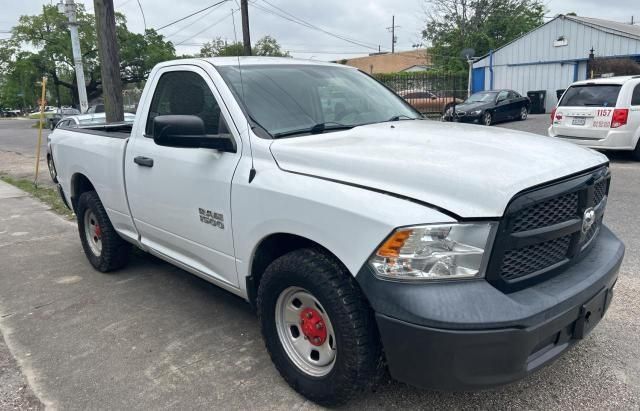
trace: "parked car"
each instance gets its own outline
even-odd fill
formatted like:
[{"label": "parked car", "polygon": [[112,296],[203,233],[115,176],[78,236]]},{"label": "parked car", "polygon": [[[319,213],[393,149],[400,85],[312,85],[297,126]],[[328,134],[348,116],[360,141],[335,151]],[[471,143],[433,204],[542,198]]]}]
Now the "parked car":
[{"label": "parked car", "polygon": [[439,113],[443,115],[455,105],[462,103],[463,100],[450,96],[444,96],[440,97],[430,91],[416,90],[400,91],[398,94],[416,109],[422,113]]},{"label": "parked car", "polygon": [[[57,112],[58,108],[51,106],[45,106],[43,114],[45,119],[53,115]],[[39,119],[41,114],[40,115],[40,110],[39,108],[36,110],[31,112],[28,116],[29,119]]]},{"label": "parked car", "polygon": [[60,121],[68,116],[79,115],[80,111],[76,109],[72,108],[60,108],[55,111],[52,115],[48,117],[47,121],[51,130],[53,130]]},{"label": "parked car", "polygon": [[0,117],[18,117],[21,115],[21,111],[8,108],[6,109],[0,109]]},{"label": "parked car", "polygon": [[636,160],[640,161],[640,76],[624,76],[581,81],[573,83],[565,92],[551,114],[551,125],[548,131],[549,136],[568,140],[577,144],[601,150],[616,150],[631,151],[632,155]]},{"label": "parked car", "polygon": [[529,99],[512,90],[495,90],[478,92],[472,95],[461,104],[454,107],[454,110],[445,114],[445,120],[453,121],[478,123],[489,126],[497,122],[511,120],[526,120],[528,116],[530,105]]},{"label": "parked car", "polygon": [[89,107],[88,108],[84,114],[104,113],[105,111],[104,104],[96,104],[98,105],[93,105]]},{"label": "parked car", "polygon": [[609,307],[625,247],[603,223],[611,175],[605,155],[564,142],[517,131],[429,121],[379,82],[349,66],[286,58],[236,57],[180,60],[158,64],[149,75],[133,125],[55,128],[49,144],[62,198],[76,212],[80,239],[86,256],[95,269],[104,273],[125,267],[132,244],[248,300],[257,310],[267,351],[283,378],[305,397],[325,405],[338,404],[375,385],[385,365],[395,379],[425,388],[471,390],[515,381],[550,363],[593,330]]},{"label": "parked car", "polygon": [[[103,111],[102,113],[90,114],[79,114],[66,117],[56,124],[58,127],[73,128],[78,128],[94,126],[101,126],[106,124],[106,115]],[[132,124],[135,118],[135,115],[128,113],[124,113],[124,124]]]}]

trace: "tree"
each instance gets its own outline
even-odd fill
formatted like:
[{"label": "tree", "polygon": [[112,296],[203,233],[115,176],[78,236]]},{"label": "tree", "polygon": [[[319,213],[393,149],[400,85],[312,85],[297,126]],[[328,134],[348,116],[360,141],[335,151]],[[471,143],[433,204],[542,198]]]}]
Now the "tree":
[{"label": "tree", "polygon": [[257,41],[253,49],[252,54],[255,56],[263,56],[284,57],[288,57],[290,56],[289,52],[283,52],[277,40],[269,35],[266,35]]},{"label": "tree", "polygon": [[486,54],[489,50],[498,48],[519,36],[535,28],[543,23],[544,7],[540,0],[425,0],[426,20],[426,25],[423,31],[423,39],[431,43],[431,47],[429,51],[436,66],[453,70],[462,70],[466,68],[466,62],[461,58],[460,54],[464,48],[473,48],[477,57]]},{"label": "tree", "polygon": [[[218,37],[204,44],[199,53],[200,57],[237,56],[244,56],[244,50],[243,43],[237,42],[228,43],[219,37]],[[252,50],[252,55],[257,56],[265,56],[288,57],[290,53],[282,51],[281,47],[275,38],[267,35],[257,41]]]},{"label": "tree", "polygon": [[[49,77],[48,94],[54,96],[57,104],[69,104],[77,102],[77,91],[70,37],[65,16],[58,11],[56,7],[45,5],[41,14],[29,16],[21,16],[17,25],[13,28],[11,40],[5,41],[12,45],[11,52],[5,52],[8,48],[3,47],[0,57],[0,78],[4,79],[0,85],[0,94],[3,100],[15,100],[14,91],[22,86],[16,83],[26,82],[29,88],[33,89],[34,79],[18,80],[26,76],[20,74],[24,67],[18,69],[22,60],[27,60],[31,65],[26,77],[31,76],[31,71],[35,72],[35,79],[45,75]],[[175,50],[173,44],[164,40],[163,36],[151,29],[142,34],[129,32],[124,15],[116,12],[116,28],[121,60],[121,77],[124,84],[143,82],[155,64],[165,60],[175,58]],[[90,99],[94,99],[101,94],[101,79],[96,37],[94,16],[85,12],[83,4],[78,4],[77,17],[85,73],[87,93]],[[26,98],[25,104],[30,105],[34,104],[34,100]]]}]

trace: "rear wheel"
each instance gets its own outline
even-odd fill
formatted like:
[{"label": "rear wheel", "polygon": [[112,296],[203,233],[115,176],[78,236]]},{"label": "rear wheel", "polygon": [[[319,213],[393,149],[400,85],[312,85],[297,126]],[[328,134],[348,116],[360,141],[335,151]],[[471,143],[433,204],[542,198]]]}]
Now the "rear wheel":
[{"label": "rear wheel", "polygon": [[51,154],[47,155],[47,164],[50,176],[53,182],[57,184],[58,182],[57,177],[57,173]]},{"label": "rear wheel", "polygon": [[640,161],[640,140],[639,140],[636,145],[635,149],[632,152],[632,158],[637,161]]},{"label": "rear wheel", "polygon": [[518,119],[522,121],[526,120],[528,117],[528,110],[526,107],[522,107],[519,114]]},{"label": "rear wheel", "polygon": [[342,404],[363,390],[373,387],[383,372],[381,347],[373,314],[352,276],[338,263],[320,251],[312,249],[300,249],[278,258],[266,270],[260,282],[257,304],[263,335],[267,349],[277,369],[290,386],[308,399],[327,406]]},{"label": "rear wheel", "polygon": [[491,126],[493,122],[492,114],[488,111],[484,113],[482,119],[482,124],[484,124],[486,126]]},{"label": "rear wheel", "polygon": [[131,246],[119,236],[113,227],[103,206],[96,192],[91,191],[83,193],[80,197],[76,208],[78,227],[82,245],[86,256],[94,268],[102,272],[106,272],[115,270],[124,267],[128,261]]}]

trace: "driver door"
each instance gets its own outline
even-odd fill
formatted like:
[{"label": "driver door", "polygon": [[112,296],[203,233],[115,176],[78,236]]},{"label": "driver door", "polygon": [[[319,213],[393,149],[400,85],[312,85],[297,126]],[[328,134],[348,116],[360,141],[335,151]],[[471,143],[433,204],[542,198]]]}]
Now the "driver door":
[{"label": "driver door", "polygon": [[508,98],[508,91],[500,91],[496,98],[496,107],[494,113],[494,120],[499,121],[505,120],[505,119],[509,118],[510,114],[510,106]]},{"label": "driver door", "polygon": [[214,137],[230,132],[226,125],[234,124],[210,77],[203,69],[188,65],[165,67],[153,77],[153,98],[144,102],[139,117],[140,121],[127,148],[125,159],[126,186],[131,213],[143,244],[161,256],[195,270],[197,274],[215,280],[218,284],[238,288],[238,280],[236,272],[231,224],[231,181],[241,153],[240,139],[233,128],[231,136],[236,142],[238,148],[236,153],[220,152],[214,149],[165,147],[155,144],[152,135],[154,117],[160,115],[196,115],[204,121],[207,135]]}]

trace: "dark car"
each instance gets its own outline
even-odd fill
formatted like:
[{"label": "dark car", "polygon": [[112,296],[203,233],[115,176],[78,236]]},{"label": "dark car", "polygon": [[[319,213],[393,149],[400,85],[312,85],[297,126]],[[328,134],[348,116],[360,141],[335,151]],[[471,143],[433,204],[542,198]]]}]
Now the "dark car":
[{"label": "dark car", "polygon": [[461,104],[457,105],[452,112],[446,114],[445,119],[451,121],[469,122],[480,123],[488,126],[496,122],[511,120],[526,120],[528,116],[530,105],[529,99],[512,90],[495,90],[493,91],[484,91],[473,94]]}]

